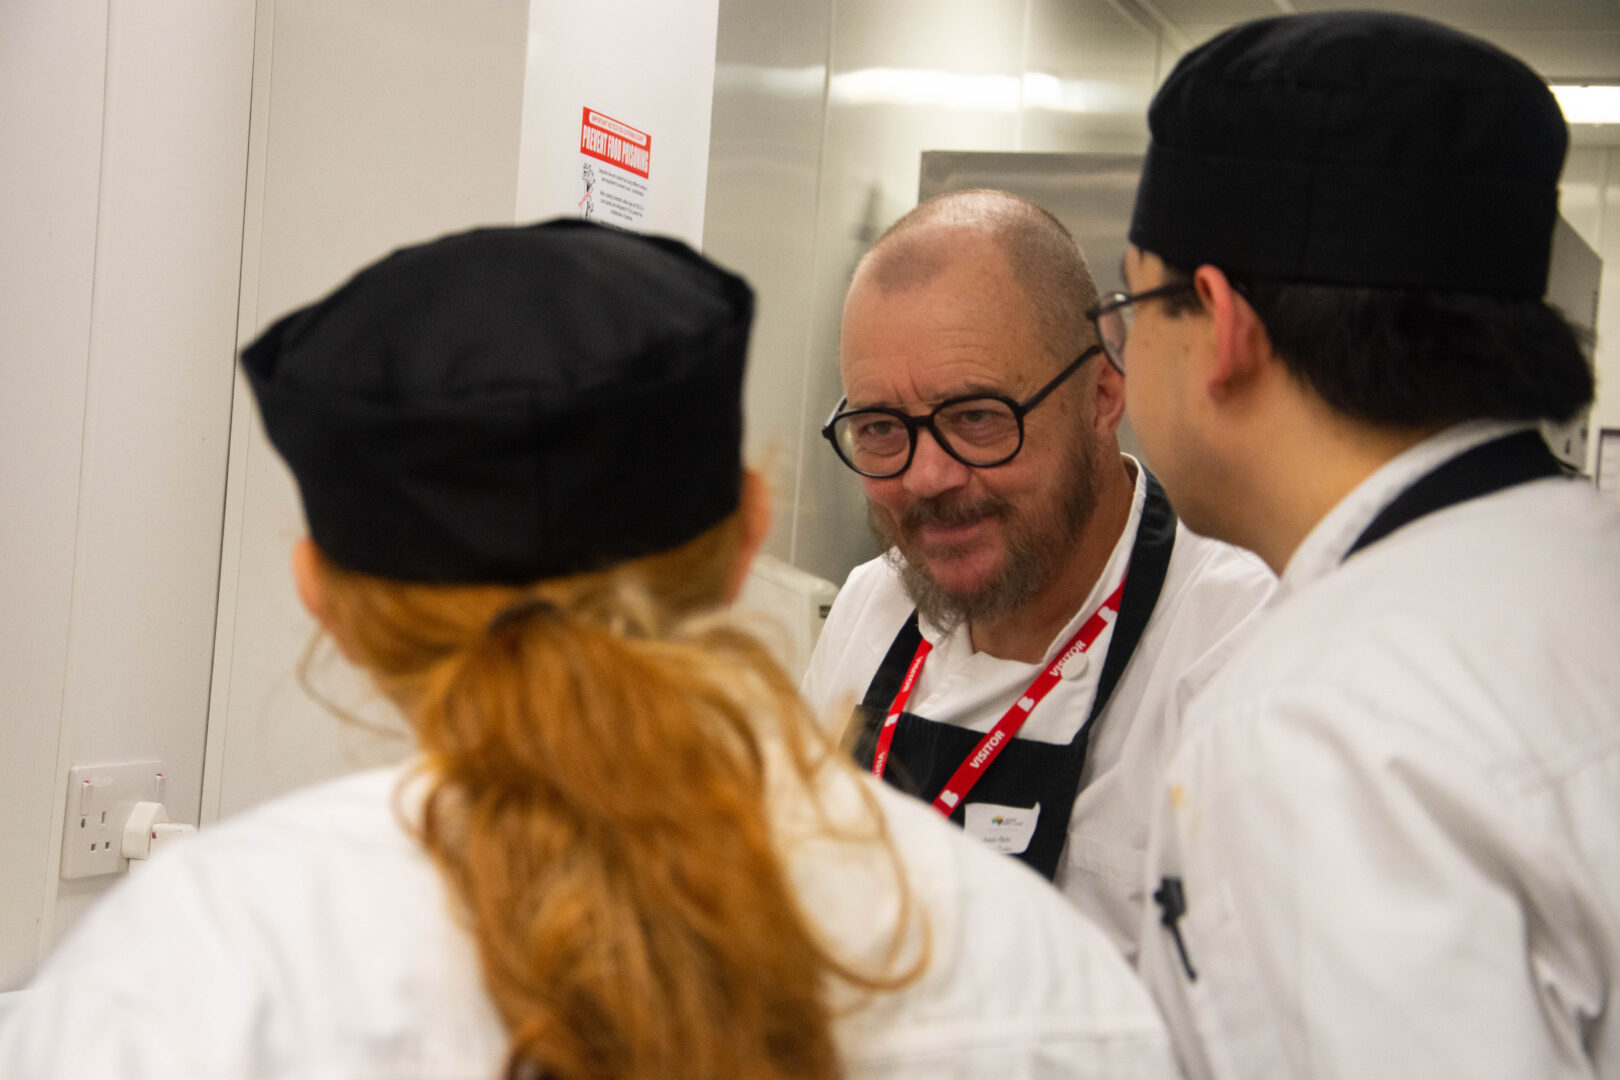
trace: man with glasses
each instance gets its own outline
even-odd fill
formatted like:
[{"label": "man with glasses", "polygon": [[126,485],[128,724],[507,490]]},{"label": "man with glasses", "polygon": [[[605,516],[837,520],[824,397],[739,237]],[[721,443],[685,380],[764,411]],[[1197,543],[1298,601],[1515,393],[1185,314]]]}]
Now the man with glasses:
[{"label": "man with glasses", "polygon": [[1115,301],[1103,331],[1126,364],[1132,425],[1189,526],[1255,550],[1281,576],[1277,601],[1185,712],[1180,743],[1158,793],[1148,864],[1156,900],[1139,957],[1191,1077],[1620,1077],[1620,513],[1558,467],[1536,422],[1568,419],[1592,400],[1593,379],[1574,330],[1543,301],[1567,132],[1556,102],[1537,74],[1495,47],[1421,19],[1345,11],[1240,25],[1186,55],[1159,91],[1148,114],[1152,137],[1131,227],[1125,272],[1136,302]]},{"label": "man with glasses", "polygon": [[806,697],[824,716],[859,702],[848,740],[862,766],[918,796],[995,849],[1022,859],[1057,884],[1132,956],[1143,912],[1142,867],[1149,791],[1173,732],[1178,679],[1202,680],[1219,660],[1219,646],[1268,596],[1272,578],[1255,559],[1180,529],[1152,476],[1117,448],[1124,386],[1087,316],[1097,294],[1080,252],[1066,230],[1044,210],[1000,192],[964,192],[930,200],[896,223],[861,262],[846,300],[840,341],[844,395],[822,432],[842,461],[861,477],[873,529],[889,552],[853,571],[832,609],[805,679]]}]

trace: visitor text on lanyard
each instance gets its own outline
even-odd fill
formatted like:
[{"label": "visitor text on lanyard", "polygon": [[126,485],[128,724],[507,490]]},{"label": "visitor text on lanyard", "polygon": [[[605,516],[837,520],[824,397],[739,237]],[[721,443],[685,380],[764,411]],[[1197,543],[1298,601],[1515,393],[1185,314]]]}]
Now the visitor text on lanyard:
[{"label": "visitor text on lanyard", "polygon": [[[1062,677],[1065,664],[1073,657],[1088,652],[1105,629],[1116,620],[1124,588],[1124,580],[1080,628],[1053,660],[1036,678],[1025,692],[982,739],[949,779],[933,803],[935,809],[948,817],[1021,728],[1034,709]],[[919,644],[903,681],[879,731],[872,770],[879,779],[884,775],[896,726],[933,646],[925,637]]]}]

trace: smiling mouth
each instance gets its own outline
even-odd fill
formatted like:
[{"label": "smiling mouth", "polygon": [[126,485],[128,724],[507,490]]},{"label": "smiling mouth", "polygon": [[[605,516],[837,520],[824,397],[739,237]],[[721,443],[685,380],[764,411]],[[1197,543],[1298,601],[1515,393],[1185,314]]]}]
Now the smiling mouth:
[{"label": "smiling mouth", "polygon": [[933,547],[959,545],[974,538],[984,524],[991,520],[991,515],[985,515],[964,521],[940,522],[925,522],[914,530],[914,534],[926,545]]},{"label": "smiling mouth", "polygon": [[907,558],[914,561],[949,559],[965,555],[989,541],[988,530],[994,521],[1011,517],[1012,506],[996,496],[982,496],[971,500],[953,499],[919,499],[899,512],[885,513],[875,504],[868,504],[868,519],[875,536],[886,546],[896,547]]},{"label": "smiling mouth", "polygon": [[974,505],[916,506],[905,515],[902,524],[906,535],[917,555],[925,557],[948,558],[979,546],[987,539],[986,533],[994,523],[1005,516],[1003,507],[989,500]]}]

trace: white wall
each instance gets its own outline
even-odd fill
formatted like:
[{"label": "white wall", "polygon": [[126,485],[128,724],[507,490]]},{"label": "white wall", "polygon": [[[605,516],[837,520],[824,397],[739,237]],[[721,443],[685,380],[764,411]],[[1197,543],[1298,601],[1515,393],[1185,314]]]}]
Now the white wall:
[{"label": "white wall", "polygon": [[0,5],[0,144],[9,148],[0,160],[0,263],[0,511],[0,591],[8,613],[0,622],[0,779],[6,823],[0,826],[0,989],[22,978],[34,961],[44,906],[67,648],[93,271],[106,23],[105,8],[40,3]]},{"label": "white wall", "polygon": [[7,600],[0,632],[0,760],[7,824],[0,832],[0,975],[6,986],[26,974],[38,950],[108,886],[108,879],[57,884],[67,767],[71,764],[156,756],[170,763],[172,817],[195,821],[202,766],[231,388],[252,37],[252,0],[79,4],[10,0],[0,13],[0,238],[0,347],[6,392],[0,396],[0,592]]},{"label": "white wall", "polygon": [[[434,0],[261,0],[240,327],[244,345],[280,314],[328,293],[354,270],[398,246],[476,225],[572,214],[578,196],[580,115],[586,105],[653,134],[646,230],[697,239],[702,229],[714,49],[715,0],[616,0],[580,6],[553,0],[485,0],[451,5]],[[265,439],[244,383],[236,396],[203,817],[208,822],[309,782],[402,755],[408,744],[339,721],[305,695],[293,672],[315,629],[291,592],[286,560],[303,527],[292,479]],[[366,720],[398,732],[398,721],[327,650],[311,671],[317,685]]]},{"label": "white wall", "polygon": [[[450,6],[431,0],[263,0],[259,7],[238,344],[244,345],[284,312],[330,292],[357,268],[399,246],[477,224],[511,222],[515,199],[527,0],[491,0]],[[292,479],[264,437],[245,380],[237,387],[226,507],[219,615],[202,814],[205,823],[300,785],[401,754],[404,744],[341,723],[307,697],[295,679],[296,662],[315,630],[291,590],[287,556],[304,529]],[[317,683],[376,723],[389,724],[389,711],[368,703],[344,668],[334,662],[316,666]]]}]

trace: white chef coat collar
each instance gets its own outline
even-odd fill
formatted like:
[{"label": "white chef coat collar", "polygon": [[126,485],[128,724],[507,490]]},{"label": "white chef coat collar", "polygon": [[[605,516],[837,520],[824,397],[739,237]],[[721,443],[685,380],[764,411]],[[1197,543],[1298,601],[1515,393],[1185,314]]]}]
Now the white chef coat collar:
[{"label": "white chef coat collar", "polygon": [[1415,481],[1444,462],[1480,444],[1534,425],[1518,421],[1470,421],[1447,428],[1411,447],[1376,470],[1329,511],[1308,534],[1291,557],[1279,582],[1278,599],[1330,573],[1341,563],[1363,531],[1377,515]]},{"label": "white chef coat collar", "polygon": [[[1078,605],[1069,622],[1055,634],[1046,651],[1042,666],[1053,659],[1056,653],[1078,630],[1082,622],[1096,610],[1117,586],[1125,574],[1145,505],[1146,489],[1145,471],[1133,456],[1121,452],[1121,457],[1134,478],[1134,485],[1130,513],[1106,564],[1084,601]],[[919,617],[919,630],[932,647],[931,665],[944,669],[957,668],[974,655],[969,632],[964,622],[945,628],[924,617]]]}]

